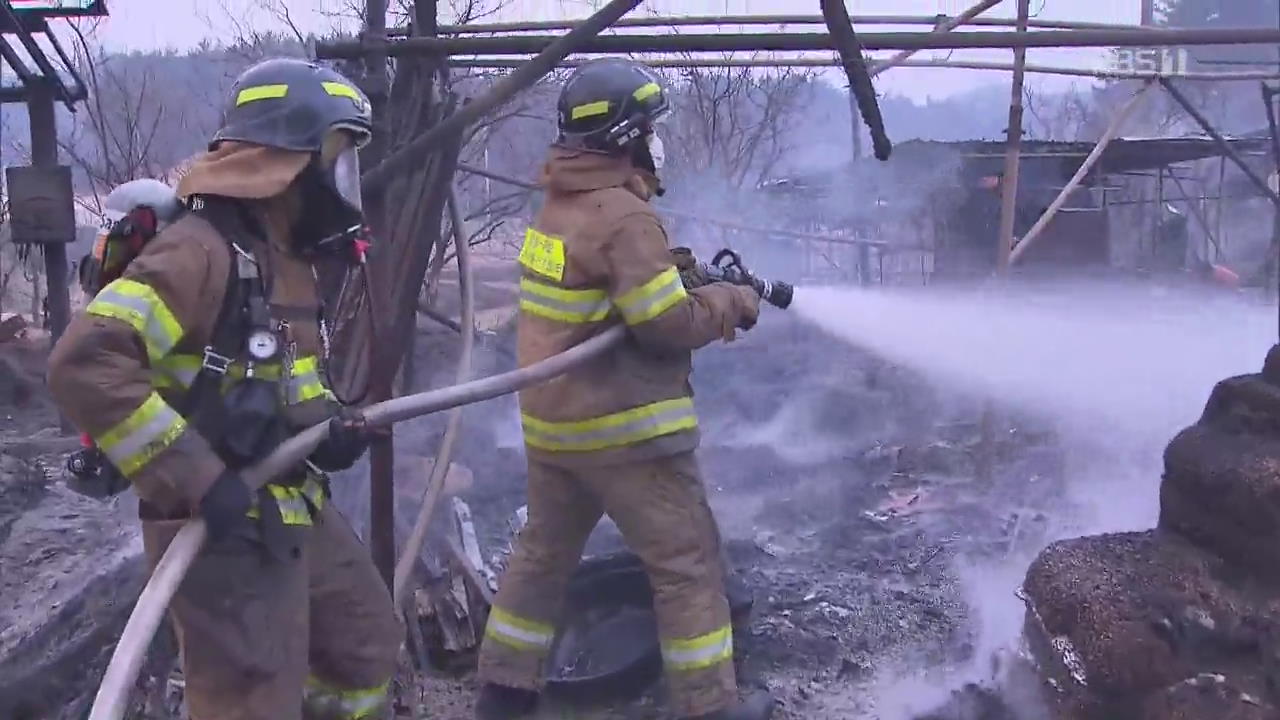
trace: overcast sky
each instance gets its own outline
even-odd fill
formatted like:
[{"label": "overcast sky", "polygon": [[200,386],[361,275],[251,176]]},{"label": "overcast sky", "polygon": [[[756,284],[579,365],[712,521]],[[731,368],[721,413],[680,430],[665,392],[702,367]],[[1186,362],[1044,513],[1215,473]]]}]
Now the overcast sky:
[{"label": "overcast sky", "polygon": [[[101,26],[100,38],[114,49],[189,48],[205,38],[225,38],[233,36],[236,22],[264,29],[279,25],[270,15],[254,8],[262,0],[107,0],[111,15]],[[903,68],[884,74],[876,81],[880,90],[919,99],[941,97],[969,90],[985,83],[1008,83],[1007,74],[978,71]],[[660,14],[768,13],[818,11],[818,0],[646,0],[637,12]],[[1138,23],[1141,0],[1032,0],[1032,12],[1041,18],[1123,23]],[[585,16],[599,3],[588,0],[507,0],[506,5],[493,19],[547,19]],[[847,0],[847,4],[855,14],[956,14],[972,4],[972,0]],[[304,31],[324,32],[340,22],[333,17],[348,3],[344,0],[287,0],[294,20]],[[1030,50],[1030,61],[1075,66],[1100,66],[1106,58],[1099,50]],[[1008,61],[1010,51],[956,51],[951,57]],[[1036,77],[1031,82],[1053,88],[1064,87],[1074,81]],[[1017,3],[1006,0],[1002,6],[987,12],[991,15],[1011,17]],[[441,0],[442,23],[450,21],[449,0]],[[934,51],[918,57],[944,57],[944,51]],[[878,25],[877,30],[910,29]]]}]

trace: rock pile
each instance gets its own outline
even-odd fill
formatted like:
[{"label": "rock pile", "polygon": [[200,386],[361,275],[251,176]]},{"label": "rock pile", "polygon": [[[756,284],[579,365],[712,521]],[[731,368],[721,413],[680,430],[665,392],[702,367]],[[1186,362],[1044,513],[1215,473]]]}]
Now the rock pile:
[{"label": "rock pile", "polygon": [[1063,720],[1130,718],[1137,720],[1257,720],[1280,717],[1280,505],[1280,345],[1269,353],[1263,373],[1222,380],[1214,389],[1200,420],[1177,435],[1166,449],[1159,526],[1151,531],[1086,537],[1058,542],[1044,550],[1027,571],[1023,589],[1027,607],[1026,637]]}]

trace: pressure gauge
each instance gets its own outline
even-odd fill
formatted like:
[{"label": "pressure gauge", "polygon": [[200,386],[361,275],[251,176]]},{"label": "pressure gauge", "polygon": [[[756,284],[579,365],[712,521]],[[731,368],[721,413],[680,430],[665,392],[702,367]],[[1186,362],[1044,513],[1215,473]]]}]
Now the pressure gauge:
[{"label": "pressure gauge", "polygon": [[248,352],[253,359],[259,361],[266,361],[275,357],[279,350],[279,341],[275,333],[268,330],[255,330],[249,336],[247,344]]}]

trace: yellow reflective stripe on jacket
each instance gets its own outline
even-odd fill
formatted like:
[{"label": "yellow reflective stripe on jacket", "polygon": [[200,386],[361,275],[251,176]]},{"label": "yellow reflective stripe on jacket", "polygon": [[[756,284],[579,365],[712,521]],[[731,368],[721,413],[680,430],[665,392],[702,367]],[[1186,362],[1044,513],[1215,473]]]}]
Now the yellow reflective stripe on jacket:
[{"label": "yellow reflective stripe on jacket", "polygon": [[554,629],[550,624],[524,618],[495,606],[491,610],[486,626],[485,635],[496,641],[521,651],[545,651],[550,648],[553,637]]},{"label": "yellow reflective stripe on jacket", "polygon": [[607,293],[602,290],[569,290],[537,282],[527,278],[520,278],[520,309],[538,316],[565,323],[582,323],[597,322],[606,318],[611,308]]},{"label": "yellow reflective stripe on jacket", "polygon": [[299,404],[316,398],[333,397],[321,380],[320,364],[317,356],[306,356],[295,360],[285,388],[287,405]]},{"label": "yellow reflective stripe on jacket", "polygon": [[698,423],[692,399],[685,397],[655,403],[625,411],[588,420],[569,422],[547,422],[523,413],[522,424],[526,443],[531,447],[551,451],[592,451],[632,444],[697,427]]},{"label": "yellow reflective stripe on jacket", "polygon": [[667,310],[683,301],[688,296],[677,269],[673,266],[661,272],[644,284],[630,290],[615,301],[627,324],[634,325],[654,319]]},{"label": "yellow reflective stripe on jacket", "polygon": [[[286,525],[312,525],[312,508],[318,511],[323,507],[325,499],[323,486],[310,474],[301,486],[293,486],[274,484],[267,484],[267,489],[274,499],[280,511],[282,522]],[[261,513],[255,498],[255,505],[248,511],[247,516],[253,519],[259,518]]]},{"label": "yellow reflective stripe on jacket", "polygon": [[387,698],[389,682],[370,688],[351,690],[344,690],[327,684],[313,676],[309,676],[305,685],[303,701],[305,707],[310,711],[309,715],[346,720],[362,720],[373,716],[383,705]]},{"label": "yellow reflective stripe on jacket", "polygon": [[202,365],[202,357],[198,355],[175,353],[153,362],[152,367],[154,374],[152,380],[153,386],[159,388],[168,388],[172,387],[189,388],[192,384]]},{"label": "yellow reflective stripe on jacket", "polygon": [[171,445],[187,429],[186,421],[162,399],[158,393],[152,392],[144,403],[124,420],[99,437],[94,438],[95,442],[116,468],[127,477],[132,477],[157,455]]},{"label": "yellow reflective stripe on jacket", "polygon": [[[333,398],[332,394],[322,383],[319,358],[313,355],[300,358],[294,362],[292,374],[285,388],[285,396],[288,404],[298,404],[318,397]],[[202,356],[189,354],[172,354],[153,363],[157,374],[153,379],[153,385],[158,388],[190,388],[200,370],[203,360]],[[282,366],[278,363],[257,364],[254,368],[255,377],[272,381],[279,380],[282,374]],[[245,367],[237,362],[228,367],[227,378],[238,379],[245,377]]]},{"label": "yellow reflective stripe on jacket", "polygon": [[167,355],[183,336],[183,329],[170,309],[150,286],[127,278],[121,278],[110,283],[98,293],[85,309],[88,314],[120,320],[134,329],[144,341],[149,359],[153,362]]},{"label": "yellow reflective stripe on jacket", "polygon": [[680,671],[693,671],[732,661],[733,654],[732,626],[726,625],[707,634],[685,639],[663,640],[662,645],[662,653],[665,665],[671,670]]}]

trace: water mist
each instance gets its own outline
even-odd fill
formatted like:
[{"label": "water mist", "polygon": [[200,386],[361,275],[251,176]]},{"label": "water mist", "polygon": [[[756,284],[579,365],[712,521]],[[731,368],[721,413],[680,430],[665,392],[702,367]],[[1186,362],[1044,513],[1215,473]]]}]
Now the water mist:
[{"label": "water mist", "polygon": [[[1079,281],[971,289],[797,288],[792,311],[835,338],[912,369],[954,392],[991,399],[997,406],[1035,415],[1054,426],[1067,454],[1067,493],[1085,513],[1053,527],[1055,537],[1150,528],[1156,523],[1163,448],[1177,431],[1196,420],[1215,383],[1230,376],[1258,371],[1266,351],[1275,340],[1275,307],[1244,296],[1186,288],[1168,289],[1149,284]],[[880,719],[908,719],[942,701],[958,685],[969,682],[1002,682],[992,671],[991,659],[1016,647],[1021,629],[1021,607],[1014,595],[1026,566],[1038,548],[1023,548],[999,565],[976,566],[961,559],[955,565],[977,625],[974,657],[967,666],[926,672],[883,674],[872,692]]]}]

